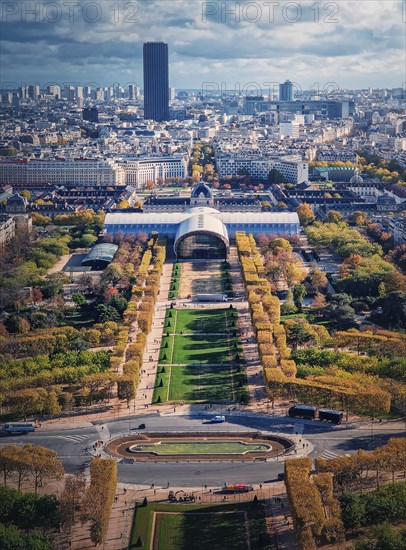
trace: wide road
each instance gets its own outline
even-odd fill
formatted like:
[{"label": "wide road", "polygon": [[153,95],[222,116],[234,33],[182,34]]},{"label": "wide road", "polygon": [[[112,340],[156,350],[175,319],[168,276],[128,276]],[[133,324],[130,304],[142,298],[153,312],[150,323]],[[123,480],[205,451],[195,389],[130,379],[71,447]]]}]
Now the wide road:
[{"label": "wide road", "polygon": [[[311,458],[319,456],[329,458],[346,453],[353,453],[360,449],[370,450],[385,443],[389,437],[405,435],[404,423],[398,422],[373,422],[351,423],[335,426],[323,422],[294,419],[284,416],[258,415],[234,413],[228,413],[226,422],[222,424],[207,424],[201,416],[183,416],[175,415],[161,416],[157,414],[123,418],[104,423],[99,421],[84,428],[66,428],[47,430],[45,425],[36,432],[25,435],[6,436],[0,438],[0,446],[10,443],[29,443],[43,445],[56,451],[58,456],[63,461],[66,472],[72,473],[84,466],[86,471],[93,452],[93,445],[97,439],[106,441],[111,437],[137,430],[138,424],[146,423],[146,431],[163,431],[171,433],[200,431],[206,433],[258,430],[287,436],[298,433],[298,449],[303,453],[302,444],[308,444]],[[276,479],[278,473],[283,472],[283,459],[274,459],[269,462],[210,462],[148,463],[118,464],[119,481],[136,485],[147,485],[180,487],[218,486],[224,482],[265,483]]]}]

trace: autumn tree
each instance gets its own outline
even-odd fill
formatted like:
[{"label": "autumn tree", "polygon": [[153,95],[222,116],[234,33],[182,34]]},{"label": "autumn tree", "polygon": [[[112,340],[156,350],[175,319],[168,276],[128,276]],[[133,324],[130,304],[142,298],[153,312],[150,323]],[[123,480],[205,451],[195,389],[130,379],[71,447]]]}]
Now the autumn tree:
[{"label": "autumn tree", "polygon": [[77,515],[77,511],[80,509],[85,492],[86,486],[86,477],[80,473],[79,474],[69,475],[66,479],[64,489],[60,498],[60,504],[61,522],[64,527],[70,532],[71,527],[75,522]]},{"label": "autumn tree", "polygon": [[302,226],[306,226],[311,224],[315,219],[315,215],[310,205],[306,203],[300,204],[296,211],[298,215],[300,223]]},{"label": "autumn tree", "polygon": [[34,488],[36,495],[39,487],[43,487],[47,480],[54,479],[62,479],[64,472],[62,462],[56,458],[56,452],[45,447],[28,444],[23,447],[23,455],[29,466],[29,472],[34,481]]},{"label": "autumn tree", "polygon": [[342,214],[339,212],[335,210],[329,210],[327,218],[328,222],[335,223],[337,223],[341,221],[342,219]]},{"label": "autumn tree", "polygon": [[112,459],[94,458],[90,464],[90,485],[86,491],[83,501],[81,515],[82,522],[90,521],[90,538],[96,545],[104,543],[108,528],[111,510],[113,504],[117,481],[117,463]]}]

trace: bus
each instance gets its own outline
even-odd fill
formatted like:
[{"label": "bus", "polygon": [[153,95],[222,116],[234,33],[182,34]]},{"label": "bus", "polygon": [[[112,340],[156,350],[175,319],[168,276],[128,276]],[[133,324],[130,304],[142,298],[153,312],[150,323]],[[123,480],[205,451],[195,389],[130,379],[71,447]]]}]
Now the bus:
[{"label": "bus", "polygon": [[316,407],[301,405],[296,405],[289,408],[288,415],[291,417],[299,417],[307,419],[316,419],[317,409]]},{"label": "bus", "polygon": [[36,422],[11,422],[3,425],[2,432],[11,433],[22,433],[35,432],[36,429],[39,428],[39,424]]}]

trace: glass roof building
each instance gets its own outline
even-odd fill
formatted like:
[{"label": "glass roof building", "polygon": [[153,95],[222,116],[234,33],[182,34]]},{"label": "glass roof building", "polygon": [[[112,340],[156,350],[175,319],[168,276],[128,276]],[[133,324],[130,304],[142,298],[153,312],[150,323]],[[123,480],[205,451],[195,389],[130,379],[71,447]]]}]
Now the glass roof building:
[{"label": "glass roof building", "polygon": [[228,252],[230,240],[234,240],[236,232],[244,230],[247,234],[251,233],[256,236],[262,233],[283,236],[289,236],[298,235],[300,231],[299,219],[296,213],[288,212],[222,212],[210,207],[197,206],[182,212],[129,212],[107,213],[104,228],[105,233],[112,234],[119,232],[135,234],[142,231],[148,234],[154,231],[167,236],[169,241],[173,242],[177,257],[212,258],[216,253],[214,249],[219,248],[219,257],[223,257]]},{"label": "glass roof building", "polygon": [[82,266],[89,266],[96,270],[102,270],[106,268],[108,264],[112,261],[119,247],[115,244],[109,243],[100,243],[102,244],[97,244],[91,248],[82,261]]}]

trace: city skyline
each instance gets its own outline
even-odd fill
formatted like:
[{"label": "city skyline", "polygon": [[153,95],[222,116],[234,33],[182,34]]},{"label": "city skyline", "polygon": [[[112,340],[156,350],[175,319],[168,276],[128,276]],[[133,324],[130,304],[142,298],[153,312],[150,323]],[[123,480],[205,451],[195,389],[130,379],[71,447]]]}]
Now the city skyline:
[{"label": "city skyline", "polygon": [[23,13],[22,4],[10,2],[8,11],[4,9],[1,14],[2,83],[20,85],[27,82],[88,84],[93,82],[103,87],[118,82],[122,85],[133,82],[142,83],[142,43],[150,41],[162,41],[170,45],[169,63],[171,70],[170,87],[200,89],[209,81],[228,89],[243,88],[251,83],[283,82],[288,78],[306,90],[315,84],[321,89],[329,83],[335,83],[339,88],[402,87],[406,81],[405,66],[405,21],[404,4],[400,0],[386,3],[345,1],[340,3],[306,2],[274,3],[272,14],[268,2],[196,2],[192,14],[189,4],[182,0],[176,2],[176,14],[170,14],[171,7],[161,1],[129,3],[134,12],[124,11],[125,4],[91,3],[82,0],[70,13],[67,4],[59,11],[40,2],[24,3],[35,11]]}]

